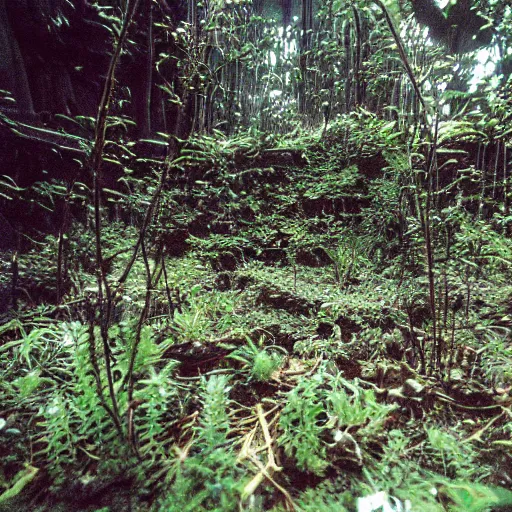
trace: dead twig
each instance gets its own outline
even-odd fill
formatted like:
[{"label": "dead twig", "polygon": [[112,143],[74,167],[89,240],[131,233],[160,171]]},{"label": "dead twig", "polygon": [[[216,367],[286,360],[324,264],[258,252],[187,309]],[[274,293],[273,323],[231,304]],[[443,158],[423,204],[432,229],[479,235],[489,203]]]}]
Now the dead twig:
[{"label": "dead twig", "polygon": [[[262,404],[257,404],[256,409],[256,416],[262,431],[265,444],[257,449],[250,448],[258,430],[258,424],[253,428],[245,438],[238,460],[248,459],[256,466],[259,471],[248,484],[247,483],[242,492],[242,501],[246,501],[254,494],[265,478],[271,482],[273,486],[282,493],[290,510],[297,510],[297,508],[288,492],[279,484],[273,479],[273,473],[279,472],[283,469],[277,465],[272,445],[274,441],[270,433],[269,423],[266,418],[271,412],[264,413]],[[264,466],[256,456],[259,451],[267,450],[267,462]],[[279,407],[275,406],[272,411]]]}]

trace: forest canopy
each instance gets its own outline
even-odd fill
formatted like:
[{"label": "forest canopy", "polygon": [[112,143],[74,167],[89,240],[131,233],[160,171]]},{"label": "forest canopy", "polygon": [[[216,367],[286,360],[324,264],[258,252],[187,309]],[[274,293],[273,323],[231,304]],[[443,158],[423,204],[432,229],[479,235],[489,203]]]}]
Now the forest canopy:
[{"label": "forest canopy", "polygon": [[[293,130],[293,120],[298,116],[305,125],[316,125],[359,106],[376,113],[387,107],[389,117],[393,108],[411,110],[415,94],[404,71],[403,55],[384,50],[396,44],[387,25],[384,8],[395,24],[401,19],[402,45],[410,50],[409,59],[420,80],[428,72],[427,86],[444,87],[459,93],[467,93],[477,50],[482,61],[487,56],[494,63],[501,85],[505,84],[510,73],[509,35],[506,28],[511,16],[509,6],[502,2],[450,1],[442,8],[433,0],[359,2],[269,1],[184,2],[175,0],[156,2],[141,0],[119,70],[119,89],[116,93],[116,111],[135,120],[134,135],[146,138],[160,131],[183,134],[196,130],[210,132],[215,128],[227,133],[251,127],[285,132]],[[107,70],[112,41],[122,22],[117,16],[117,2],[53,2],[1,2],[0,31],[3,51],[0,87],[12,95],[3,101],[3,110],[27,122],[35,120],[57,127],[66,120],[55,116],[95,116],[101,93],[101,78]],[[448,68],[428,70],[438,59],[435,48],[447,57]]]}]

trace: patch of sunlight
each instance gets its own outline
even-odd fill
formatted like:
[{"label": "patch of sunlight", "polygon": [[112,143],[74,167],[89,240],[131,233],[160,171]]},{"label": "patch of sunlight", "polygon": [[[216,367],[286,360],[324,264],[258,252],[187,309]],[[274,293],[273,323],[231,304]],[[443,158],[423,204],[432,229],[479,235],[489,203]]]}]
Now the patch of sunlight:
[{"label": "patch of sunlight", "polygon": [[448,83],[446,82],[441,82],[437,87],[437,88],[442,94],[445,91],[448,85]]},{"label": "patch of sunlight", "polygon": [[[281,48],[281,54],[284,58],[288,58],[297,54],[297,41],[292,31],[293,26],[289,25],[287,27],[281,26],[278,29],[278,35],[283,41]],[[275,66],[277,62],[277,57],[274,51],[270,51],[270,65]]]},{"label": "patch of sunlight", "polygon": [[369,496],[361,497],[357,498],[357,512],[412,512],[412,505],[409,499],[403,503],[393,496],[389,496],[386,492],[381,491]]},{"label": "patch of sunlight", "polygon": [[484,48],[478,51],[476,56],[477,60],[477,64],[475,65],[472,78],[470,82],[470,92],[475,92],[478,86],[484,78],[487,78],[493,75],[496,69],[497,62],[499,61],[499,50],[497,46],[490,48]]},{"label": "patch of sunlight", "polygon": [[297,45],[296,40],[295,38],[291,38],[285,42],[284,49],[284,57],[288,57],[297,53]]},{"label": "patch of sunlight", "polygon": [[270,98],[275,98],[281,96],[283,92],[282,90],[271,90],[269,94]]}]

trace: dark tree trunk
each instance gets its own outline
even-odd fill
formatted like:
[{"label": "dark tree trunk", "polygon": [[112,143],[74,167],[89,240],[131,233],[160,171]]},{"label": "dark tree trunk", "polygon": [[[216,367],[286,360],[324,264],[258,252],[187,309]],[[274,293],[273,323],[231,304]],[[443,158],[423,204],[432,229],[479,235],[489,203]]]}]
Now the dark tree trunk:
[{"label": "dark tree trunk", "polygon": [[11,92],[17,103],[17,110],[23,118],[32,118],[34,115],[34,108],[24,61],[17,41],[14,36],[9,20],[7,11],[6,0],[0,0],[0,88]]}]

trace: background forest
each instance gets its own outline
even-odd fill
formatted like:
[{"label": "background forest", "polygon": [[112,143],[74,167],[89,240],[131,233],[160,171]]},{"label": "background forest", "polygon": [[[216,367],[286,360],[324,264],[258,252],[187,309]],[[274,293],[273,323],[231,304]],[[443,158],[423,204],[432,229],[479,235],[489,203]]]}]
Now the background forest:
[{"label": "background forest", "polygon": [[512,510],[512,239],[511,191],[512,95],[512,5],[495,0],[0,0],[0,511],[131,511],[468,512]]}]

